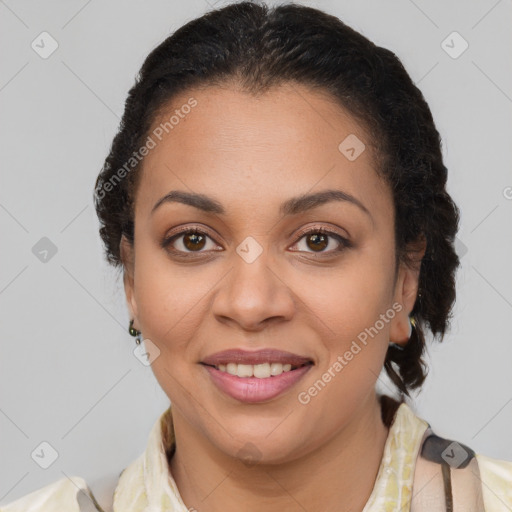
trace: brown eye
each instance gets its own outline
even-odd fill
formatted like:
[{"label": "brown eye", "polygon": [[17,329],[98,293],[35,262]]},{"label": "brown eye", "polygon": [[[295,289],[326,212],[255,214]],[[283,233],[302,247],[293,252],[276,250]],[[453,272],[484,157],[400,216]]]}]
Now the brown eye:
[{"label": "brown eye", "polygon": [[305,252],[316,253],[320,255],[332,255],[340,252],[352,246],[349,240],[336,233],[323,228],[313,228],[305,232],[304,231],[295,244],[295,245],[300,246],[301,242],[305,246],[304,250],[299,247],[300,252]]},{"label": "brown eye", "polygon": [[308,247],[313,248],[315,252],[324,250],[328,245],[328,238],[325,234],[321,233],[315,233],[307,235],[306,240]]},{"label": "brown eye", "polygon": [[[178,256],[194,253],[200,254],[208,252],[208,248],[215,250],[216,245],[208,234],[200,229],[196,228],[187,228],[178,233],[165,238],[161,244],[164,249]],[[211,247],[205,247],[208,245],[208,241],[210,241]]]},{"label": "brown eye", "polygon": [[199,233],[195,232],[183,235],[183,245],[188,249],[192,251],[199,250],[203,248],[205,244],[205,237]]}]

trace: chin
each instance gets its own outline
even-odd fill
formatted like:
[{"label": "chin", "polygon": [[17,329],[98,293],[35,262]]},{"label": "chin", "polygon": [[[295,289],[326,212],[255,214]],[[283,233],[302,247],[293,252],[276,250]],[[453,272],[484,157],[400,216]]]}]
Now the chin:
[{"label": "chin", "polygon": [[227,455],[236,459],[247,466],[264,465],[275,465],[290,462],[297,459],[305,453],[305,448],[301,435],[294,439],[288,429],[283,429],[280,436],[276,431],[272,432],[275,427],[275,425],[267,430],[256,433],[249,434],[244,429],[244,432],[229,430],[227,425],[226,430],[234,435],[231,437],[228,435],[217,443],[217,447]]}]

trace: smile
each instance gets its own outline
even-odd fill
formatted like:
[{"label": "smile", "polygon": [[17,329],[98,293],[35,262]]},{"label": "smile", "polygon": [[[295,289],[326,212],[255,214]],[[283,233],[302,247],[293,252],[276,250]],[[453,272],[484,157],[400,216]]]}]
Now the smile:
[{"label": "smile", "polygon": [[235,363],[221,364],[214,366],[217,370],[242,378],[246,378],[255,377],[261,379],[278,376],[285,372],[293,371],[300,367],[310,363],[305,363],[299,366],[298,365],[284,364],[276,362],[269,362],[265,363],[252,365],[250,364],[239,364]]},{"label": "smile", "polygon": [[225,365],[214,366],[202,364],[202,366],[208,373],[214,386],[224,394],[238,401],[248,403],[255,403],[268,401],[281,395],[297,384],[314,365],[310,362],[294,368],[290,364],[272,363],[264,363],[256,365],[247,365],[232,363]]}]

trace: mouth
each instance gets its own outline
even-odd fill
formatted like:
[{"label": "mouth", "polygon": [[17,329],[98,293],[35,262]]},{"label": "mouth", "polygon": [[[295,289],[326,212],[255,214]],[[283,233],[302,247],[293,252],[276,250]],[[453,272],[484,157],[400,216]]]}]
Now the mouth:
[{"label": "mouth", "polygon": [[288,352],[266,349],[251,352],[237,349],[215,353],[200,361],[216,388],[226,395],[240,402],[255,403],[268,401],[281,395],[295,386],[311,369],[315,364],[313,359]]},{"label": "mouth", "polygon": [[254,377],[260,379],[270,378],[279,376],[284,373],[294,371],[305,366],[309,366],[314,364],[311,360],[304,363],[296,365],[290,363],[268,362],[257,364],[240,364],[232,362],[225,364],[212,365],[204,363],[200,363],[227,374],[241,378],[249,378]]},{"label": "mouth", "polygon": [[248,351],[244,349],[230,349],[212,354],[203,359],[201,363],[219,368],[222,365],[228,366],[230,364],[257,366],[264,364],[274,365],[278,364],[287,365],[291,365],[291,367],[298,367],[309,362],[313,362],[312,358],[285,351],[282,351],[270,348],[266,348],[255,351]]}]

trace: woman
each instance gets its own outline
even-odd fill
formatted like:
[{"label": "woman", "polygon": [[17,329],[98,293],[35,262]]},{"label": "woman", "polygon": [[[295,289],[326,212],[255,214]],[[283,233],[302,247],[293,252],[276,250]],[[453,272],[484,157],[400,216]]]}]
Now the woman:
[{"label": "woman", "polygon": [[[122,270],[132,333],[172,404],[153,427],[145,453],[123,470],[112,496],[114,512],[213,510],[317,511],[448,510],[503,511],[512,509],[512,463],[475,454],[470,447],[436,435],[405,401],[411,390],[420,388],[426,377],[423,356],[427,331],[442,340],[455,298],[455,273],[459,263],[453,244],[458,224],[458,210],[446,190],[447,171],[441,155],[440,138],[426,102],[394,54],[375,45],[336,18],[314,9],[291,4],[273,8],[244,2],[209,13],[185,25],[149,54],[127,99],[122,124],[96,183],[95,202],[108,261]],[[4,512],[23,510],[101,510],[83,478],[65,478],[0,509]],[[376,393],[375,384],[383,367],[400,392],[400,400]]]}]

